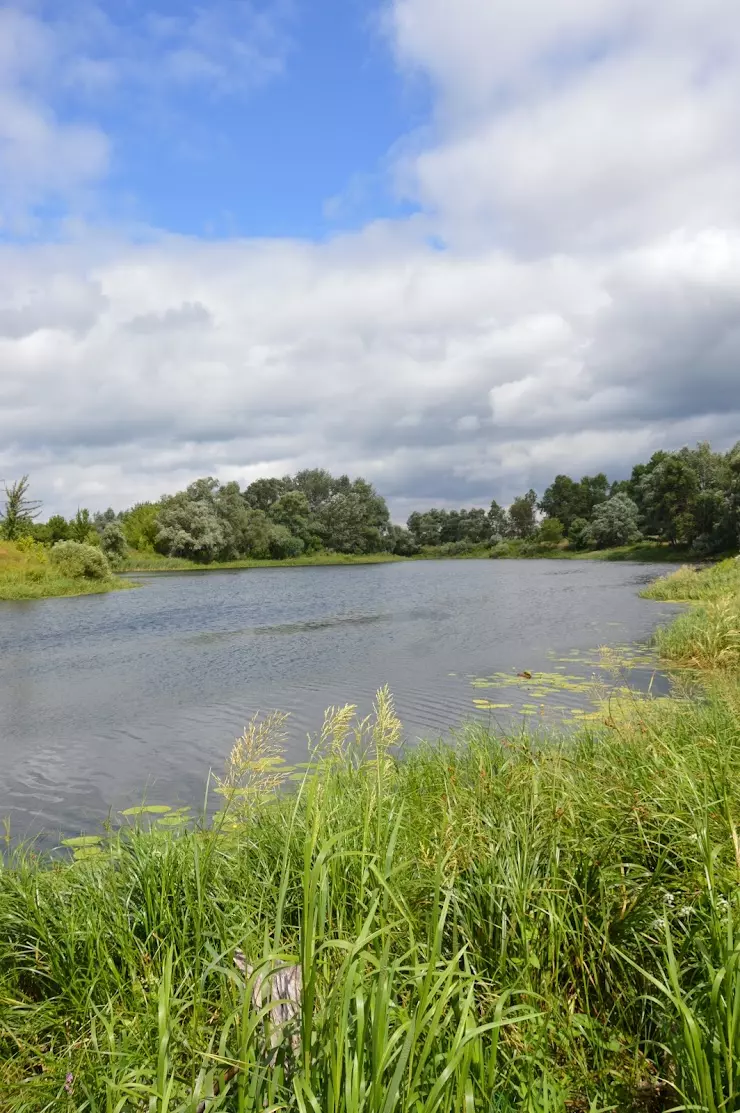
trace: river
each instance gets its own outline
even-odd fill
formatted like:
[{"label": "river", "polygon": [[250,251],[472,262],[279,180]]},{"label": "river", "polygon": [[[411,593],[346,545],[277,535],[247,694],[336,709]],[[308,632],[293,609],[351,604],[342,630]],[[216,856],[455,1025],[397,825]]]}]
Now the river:
[{"label": "river", "polygon": [[[94,828],[110,813],[142,801],[201,805],[211,769],[221,770],[235,736],[256,711],[290,711],[290,758],[304,760],[307,733],[318,729],[325,706],[352,702],[369,711],[374,691],[388,683],[410,739],[436,737],[474,715],[509,729],[549,703],[539,689],[533,698],[503,682],[523,671],[592,676],[596,647],[643,644],[672,608],[639,599],[638,588],[665,569],[628,563],[476,560],[140,576],[140,589],[107,595],[0,605],[0,817],[9,817],[15,838],[67,835]],[[573,684],[558,696],[558,712],[581,707],[588,698]],[[638,687],[647,685],[653,671],[644,659],[629,675]]]}]

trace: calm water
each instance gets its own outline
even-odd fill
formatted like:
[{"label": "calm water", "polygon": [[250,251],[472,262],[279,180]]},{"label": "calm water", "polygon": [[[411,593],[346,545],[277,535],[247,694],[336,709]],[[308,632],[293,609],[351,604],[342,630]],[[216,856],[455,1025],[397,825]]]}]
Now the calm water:
[{"label": "calm water", "polygon": [[643,565],[542,561],[506,562],[486,560],[248,571],[144,577],[141,589],[105,596],[0,605],[0,816],[10,816],[15,836],[88,830],[111,811],[138,802],[201,803],[210,768],[221,769],[233,740],[253,713],[277,708],[291,712],[293,756],[304,758],[306,733],[319,727],[324,706],[350,701],[367,710],[377,687],[390,684],[409,738],[437,735],[469,716],[495,714],[475,707],[473,679],[504,671],[553,669],[553,660],[601,646],[645,642],[669,608],[637,598],[638,588],[662,570]]}]

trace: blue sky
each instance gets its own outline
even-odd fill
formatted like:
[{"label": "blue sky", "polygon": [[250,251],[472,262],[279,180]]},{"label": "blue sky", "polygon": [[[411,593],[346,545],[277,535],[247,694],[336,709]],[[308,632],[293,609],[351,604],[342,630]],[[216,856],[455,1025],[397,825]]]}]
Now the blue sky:
[{"label": "blue sky", "polygon": [[740,6],[733,0],[233,0],[0,0],[0,476],[29,475],[48,512],[128,506],[209,474],[241,482],[315,466],[367,477],[389,498],[396,521],[423,506],[503,504],[532,486],[541,491],[556,472],[626,474],[635,460],[703,438],[729,448],[740,425]]},{"label": "blue sky", "polygon": [[[48,24],[58,43],[78,43],[78,55],[64,60],[74,71],[54,89],[54,108],[60,118],[99,127],[110,143],[109,170],[85,210],[94,219],[130,221],[195,236],[292,236],[318,238],[342,228],[360,227],[372,218],[405,215],[416,207],[398,195],[386,164],[394,144],[428,122],[429,98],[426,81],[400,75],[378,5],[368,0],[287,0],[280,4],[219,0],[203,5],[171,0],[103,0],[94,8],[71,1],[61,22],[57,3],[28,6]],[[187,48],[204,52],[203,73],[191,59],[188,71],[162,76],[176,50],[182,56]],[[199,43],[185,28],[210,22]],[[47,213],[59,213],[53,198],[47,201]]]}]

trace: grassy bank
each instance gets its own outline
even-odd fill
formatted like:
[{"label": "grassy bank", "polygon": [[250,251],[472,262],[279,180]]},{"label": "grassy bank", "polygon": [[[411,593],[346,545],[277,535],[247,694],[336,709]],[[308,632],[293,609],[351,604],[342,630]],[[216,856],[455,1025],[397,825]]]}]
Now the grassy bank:
[{"label": "grassy bank", "polygon": [[668,627],[659,631],[656,639],[659,652],[668,661],[693,668],[731,670],[740,669],[740,559],[728,559],[712,567],[698,571],[689,567],[683,568],[649,586],[643,593],[644,597],[673,602],[685,602],[693,604],[686,613],[680,616]]},{"label": "grassy bank", "polygon": [[133,586],[125,581],[115,577],[99,580],[62,575],[56,567],[46,559],[41,559],[37,553],[24,551],[11,542],[0,541],[0,601],[27,600],[95,594],[100,594]]},{"label": "grassy bank", "polygon": [[279,560],[241,560],[225,562],[200,563],[182,558],[164,556],[156,553],[131,551],[121,570],[128,572],[206,571],[275,567],[299,567],[390,563],[404,559],[388,553],[379,553],[359,555],[346,554],[322,551],[298,557]]},{"label": "grassy bank", "polygon": [[[740,689],[735,679],[695,702],[649,701],[568,740],[496,737],[471,729],[458,746],[422,747],[399,761],[392,755],[401,727],[383,696],[373,726],[349,729],[349,711],[331,715],[297,793],[275,795],[285,771],[278,759],[281,723],[275,719],[242,738],[223,784],[225,815],[213,828],[177,830],[177,816],[145,833],[131,829],[77,850],[79,861],[50,866],[20,852],[5,871],[0,892],[0,1110],[194,1111],[225,1073],[239,1067],[207,1110],[408,1111],[667,1109],[686,1102],[694,1109],[736,1109],[740,1100],[740,941],[736,935],[740,910]],[[251,1000],[256,975],[277,963],[302,965],[303,987],[298,1027],[273,1045]],[[256,969],[249,980],[233,962],[239,948]]]}]

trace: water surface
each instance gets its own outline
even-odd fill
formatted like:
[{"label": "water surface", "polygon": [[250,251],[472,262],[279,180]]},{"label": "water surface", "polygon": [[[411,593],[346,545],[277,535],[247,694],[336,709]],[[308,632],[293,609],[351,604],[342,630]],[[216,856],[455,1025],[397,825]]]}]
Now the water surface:
[{"label": "water surface", "polygon": [[[386,683],[391,687],[409,739],[439,735],[474,714],[503,721],[520,713],[521,703],[493,712],[473,704],[482,695],[496,703],[494,689],[476,690],[472,681],[505,672],[565,669],[553,661],[582,659],[587,673],[595,647],[643,643],[672,608],[638,599],[639,588],[664,569],[624,563],[480,560],[257,570],[141,576],[141,589],[99,596],[0,605],[0,817],[10,816],[15,836],[88,831],[111,811],[142,801],[200,804],[211,768],[221,769],[234,738],[254,713],[278,708],[291,713],[291,756],[304,758],[306,733],[318,729],[325,706],[352,701],[368,711],[375,690]],[[584,696],[564,692],[564,706]]]}]

